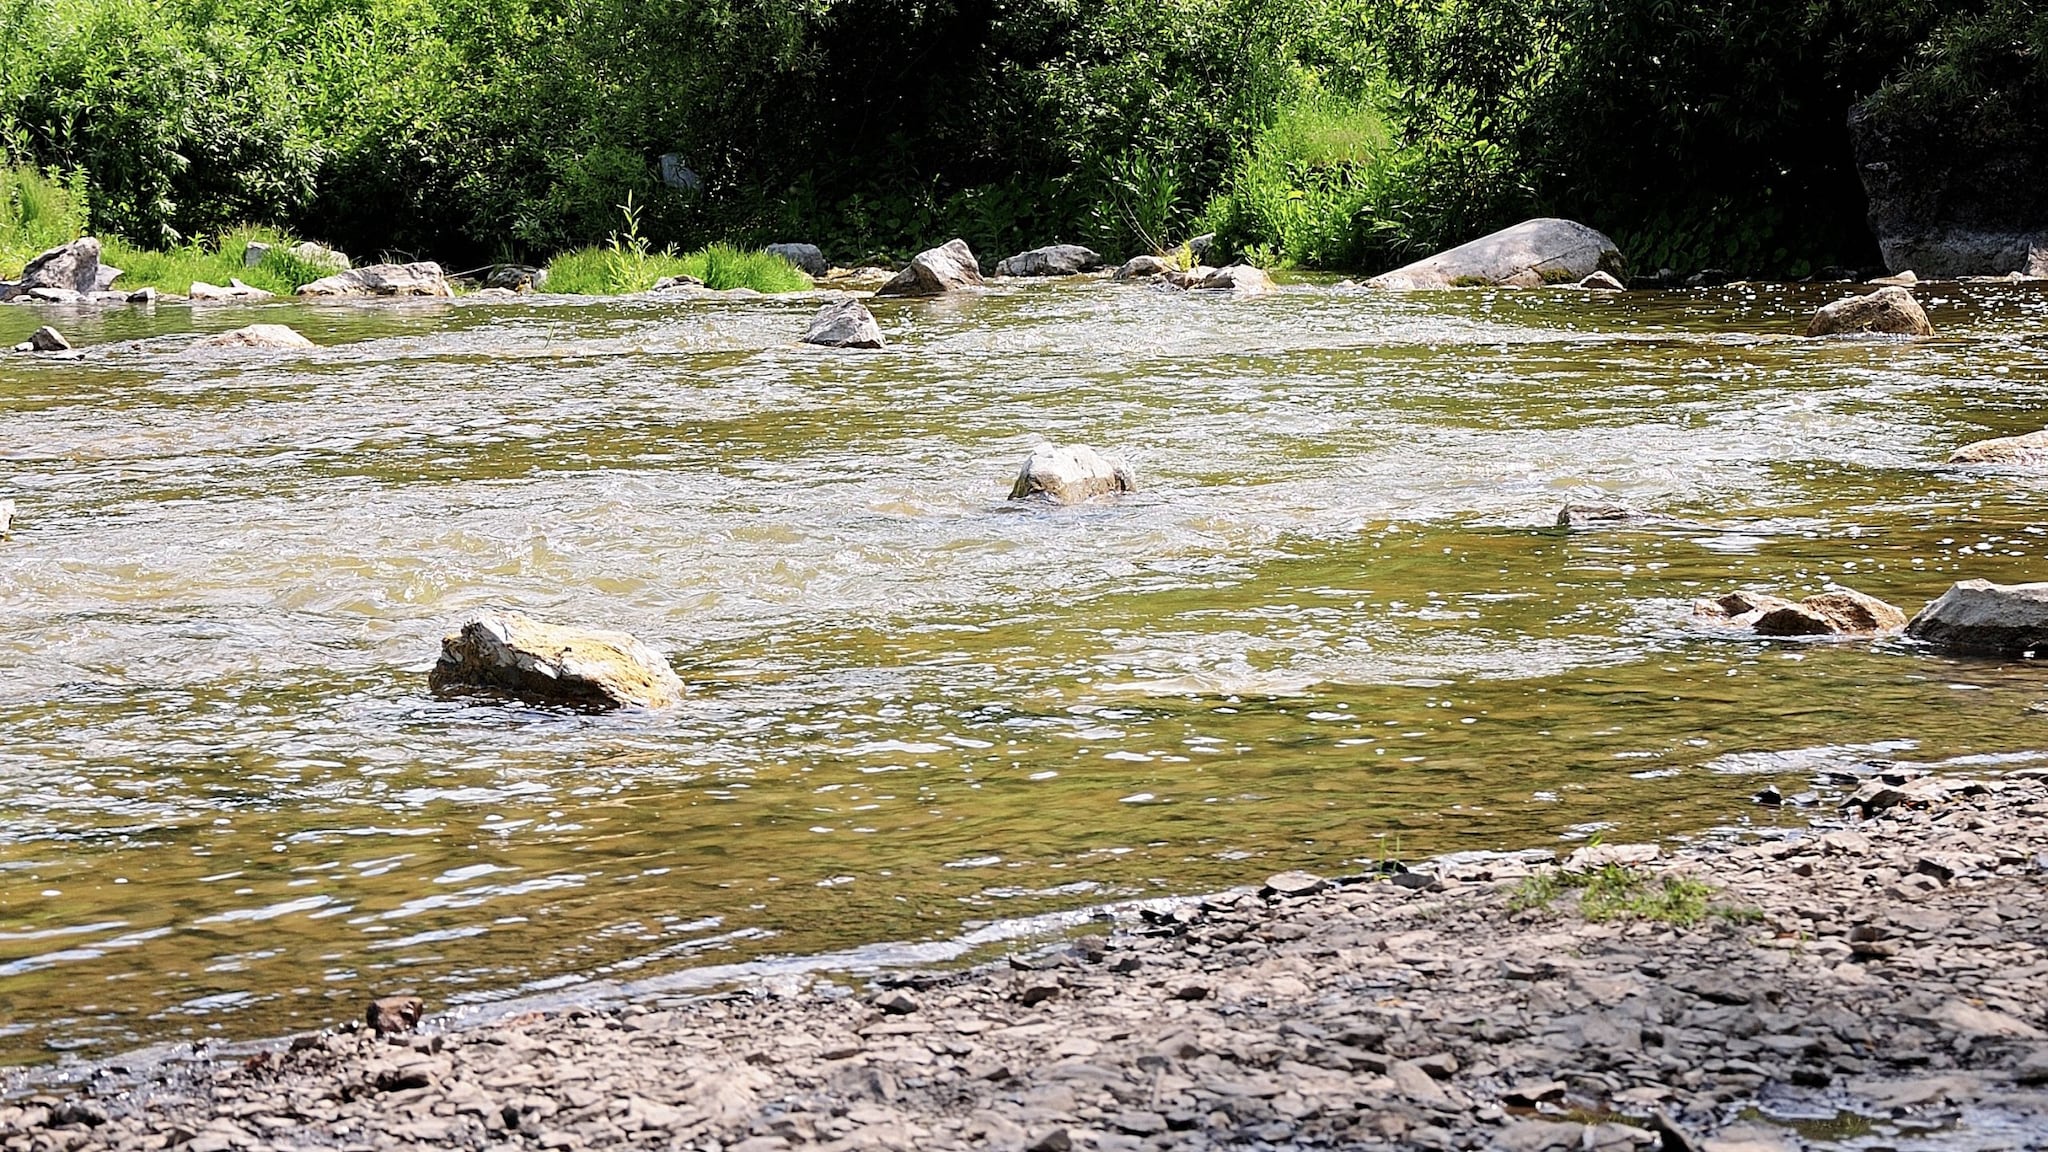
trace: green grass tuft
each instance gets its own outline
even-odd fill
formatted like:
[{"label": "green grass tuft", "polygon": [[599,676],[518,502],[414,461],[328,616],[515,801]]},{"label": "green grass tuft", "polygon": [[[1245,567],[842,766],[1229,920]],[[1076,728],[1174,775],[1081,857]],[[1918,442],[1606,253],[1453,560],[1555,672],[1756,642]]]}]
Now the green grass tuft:
[{"label": "green grass tuft", "polygon": [[87,221],[87,197],[82,175],[66,179],[24,166],[0,168],[0,279],[18,276],[26,262],[45,250],[68,242],[84,233]]},{"label": "green grass tuft", "polygon": [[[246,227],[229,231],[212,244],[197,243],[163,251],[137,249],[116,238],[103,240],[103,261],[124,270],[115,286],[129,290],[151,285],[162,292],[186,294],[196,280],[225,287],[231,279],[281,295],[291,295],[300,285],[331,274],[334,269],[299,258],[286,250],[296,241],[273,229]],[[271,249],[256,266],[245,266],[245,250],[251,242],[270,243]]]},{"label": "green grass tuft", "polygon": [[1580,916],[1592,921],[1621,920],[1653,920],[1682,926],[1694,924],[1711,914],[1736,919],[1747,918],[1742,911],[1710,904],[1714,889],[1704,882],[1688,877],[1654,877],[1645,871],[1611,863],[1597,870],[1578,873],[1548,868],[1525,879],[1510,893],[1508,904],[1511,912],[1550,907],[1560,896],[1576,891]]},{"label": "green grass tuft", "polygon": [[546,291],[582,295],[615,295],[647,291],[660,279],[671,276],[692,276],[714,290],[748,288],[765,293],[785,293],[811,289],[811,279],[781,256],[718,243],[683,256],[669,252],[648,252],[626,244],[580,249],[557,256],[548,263]]}]

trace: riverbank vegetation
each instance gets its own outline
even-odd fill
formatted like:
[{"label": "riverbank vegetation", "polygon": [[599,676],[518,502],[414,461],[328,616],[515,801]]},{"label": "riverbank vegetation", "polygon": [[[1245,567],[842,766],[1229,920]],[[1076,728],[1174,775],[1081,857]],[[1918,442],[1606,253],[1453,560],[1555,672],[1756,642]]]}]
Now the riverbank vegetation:
[{"label": "riverbank vegetation", "polygon": [[1856,104],[1966,143],[2034,131],[2048,104],[2048,17],[2034,0],[1679,0],[1232,0],[875,4],[694,0],[658,8],[609,0],[0,0],[0,147],[6,161],[83,176],[94,231],[164,251],[253,222],[319,238],[356,254],[439,259],[459,267],[601,247],[630,195],[655,249],[807,239],[843,260],[899,256],[957,234],[986,255],[1064,239],[1124,256],[1214,228],[1229,248],[1268,263],[1373,270],[1539,211],[1581,218],[1613,234],[1639,266],[1718,266],[1784,274],[1875,259],[1846,121]]}]

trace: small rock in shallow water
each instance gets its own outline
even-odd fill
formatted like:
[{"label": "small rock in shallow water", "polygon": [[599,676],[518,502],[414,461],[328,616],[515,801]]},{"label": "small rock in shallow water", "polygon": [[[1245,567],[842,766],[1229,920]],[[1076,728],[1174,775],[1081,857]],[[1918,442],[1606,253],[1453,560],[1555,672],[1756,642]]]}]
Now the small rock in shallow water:
[{"label": "small rock in shallow water", "polygon": [[194,347],[288,350],[310,349],[318,346],[288,326],[273,324],[257,324],[205,337],[196,342]]},{"label": "small rock in shallow water", "polygon": [[827,302],[813,318],[802,339],[804,343],[832,347],[879,349],[885,346],[884,337],[874,316],[858,299],[847,297]]},{"label": "small rock in shallow water", "polygon": [[1615,292],[1624,291],[1625,287],[1621,281],[1607,271],[1597,271],[1577,282],[1577,286],[1583,289]]},{"label": "small rock in shallow water", "polygon": [[1895,286],[1883,288],[1875,293],[1834,302],[1819,309],[1805,331],[1808,337],[1854,334],[1876,334],[1930,336],[1933,330],[1925,312],[1907,289]]},{"label": "small rock in shallow water", "polygon": [[390,996],[373,1000],[366,1009],[365,1020],[369,1027],[381,1036],[410,1032],[417,1026],[424,1012],[424,1003],[418,996]]},{"label": "small rock in shallow water", "polygon": [[20,347],[24,350],[43,352],[61,351],[68,350],[71,346],[66,338],[55,328],[47,325],[36,329],[25,344]]},{"label": "small rock in shallow water", "polygon": [[441,656],[430,674],[430,688],[438,693],[479,692],[505,695],[531,703],[603,710],[627,706],[658,708],[679,702],[683,690],[681,681],[660,654],[627,633],[562,627],[540,623],[517,613],[485,612],[444,638]]},{"label": "small rock in shallow water", "polygon": [[995,275],[999,277],[1060,277],[1078,275],[1093,271],[1102,266],[1102,257],[1092,250],[1079,245],[1062,244],[1043,247],[1016,254],[1001,261],[996,265]]},{"label": "small rock in shallow water", "polygon": [[1976,442],[1958,449],[1949,455],[1948,464],[1982,464],[2024,467],[2048,467],[2048,428],[2040,431]]},{"label": "small rock in shallow water", "polygon": [[1329,886],[1329,882],[1322,877],[1303,871],[1288,871],[1268,877],[1263,888],[1269,894],[1284,897],[1301,897],[1321,892]]},{"label": "small rock in shallow water", "polygon": [[1132,258],[1119,267],[1113,277],[1118,280],[1139,279],[1147,279],[1162,276],[1174,270],[1174,266],[1162,257],[1151,255],[1142,255]]},{"label": "small rock in shallow water", "polygon": [[1638,513],[1623,504],[1582,504],[1572,503],[1564,506],[1556,516],[1555,527],[1579,528],[1599,524],[1627,523],[1639,518]]},{"label": "small rock in shallow water", "polygon": [[984,283],[976,259],[965,241],[957,238],[939,247],[921,252],[903,269],[875,292],[876,296],[932,296],[978,287]]},{"label": "small rock in shallow water", "polygon": [[1020,469],[1008,499],[1015,500],[1038,498],[1057,504],[1078,504],[1100,497],[1136,490],[1133,474],[1127,466],[1106,457],[1090,447],[1041,444],[1034,448]]}]

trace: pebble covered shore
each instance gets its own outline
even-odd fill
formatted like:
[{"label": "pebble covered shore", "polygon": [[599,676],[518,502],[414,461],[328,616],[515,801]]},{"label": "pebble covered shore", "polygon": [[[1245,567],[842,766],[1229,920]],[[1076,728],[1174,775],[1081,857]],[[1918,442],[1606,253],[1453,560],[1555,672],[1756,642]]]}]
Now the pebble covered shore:
[{"label": "pebble covered shore", "polygon": [[1712,838],[1654,857],[1631,845],[1582,849],[1580,864],[1624,859],[1654,879],[1687,877],[1713,886],[1711,913],[1687,926],[1646,919],[1588,920],[1569,890],[1535,903],[1529,855],[1436,861],[1408,871],[1326,879],[1289,872],[1260,887],[1126,914],[1086,935],[961,972],[894,973],[855,993],[842,985],[552,1011],[404,1036],[361,1030],[300,1037],[256,1052],[179,1060],[0,1102],[0,1146],[12,1152],[51,1149],[687,1148],[766,1152],[788,1148],[1032,1149],[1368,1148],[1748,1152],[1805,1147],[2035,1149],[2048,1147],[2048,779],[2040,770],[1969,778],[1873,767],[1824,779],[1820,820],[1782,836]]}]

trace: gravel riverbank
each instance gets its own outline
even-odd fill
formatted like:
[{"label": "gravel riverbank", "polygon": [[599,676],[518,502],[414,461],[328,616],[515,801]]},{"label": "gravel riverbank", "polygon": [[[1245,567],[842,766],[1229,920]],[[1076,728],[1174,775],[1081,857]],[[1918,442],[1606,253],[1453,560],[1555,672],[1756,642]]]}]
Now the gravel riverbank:
[{"label": "gravel riverbank", "polygon": [[[1578,880],[1521,856],[1439,861],[1411,872],[1333,879],[1286,873],[1263,886],[1118,918],[1099,932],[963,972],[896,974],[858,993],[824,981],[802,990],[538,1013],[420,1035],[380,1037],[367,1030],[303,1037],[246,1055],[163,1063],[140,1078],[103,1074],[70,1095],[18,1096],[0,1107],[0,1145],[11,1151],[101,1148],[664,1148],[1147,1149],[1368,1147],[1545,1149],[2044,1148],[2048,1134],[2048,776],[2038,770],[1972,779],[1876,769],[1837,776],[1845,813],[1783,837],[1713,839],[1651,859],[1630,845],[1582,849]],[[1682,916],[1710,905],[1696,922],[1586,918],[1595,900]],[[1588,887],[1602,860],[1629,862]]]}]

